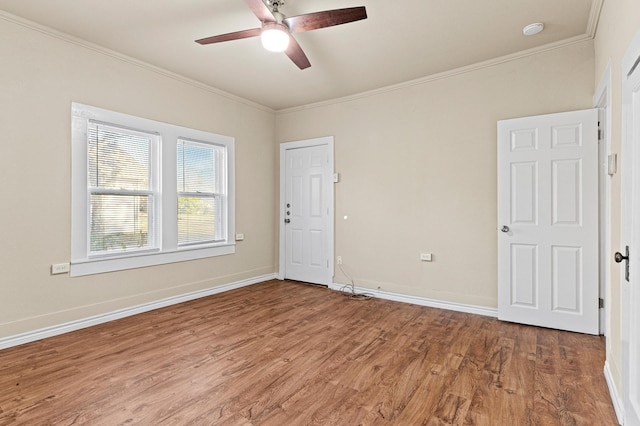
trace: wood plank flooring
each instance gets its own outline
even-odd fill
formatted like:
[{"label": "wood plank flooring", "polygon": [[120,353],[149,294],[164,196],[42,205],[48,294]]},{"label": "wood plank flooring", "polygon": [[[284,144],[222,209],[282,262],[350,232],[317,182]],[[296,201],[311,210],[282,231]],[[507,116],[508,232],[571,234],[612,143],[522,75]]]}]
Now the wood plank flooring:
[{"label": "wood plank flooring", "polygon": [[365,301],[352,300],[325,288],[283,281],[271,281],[0,351],[0,425],[117,425],[121,424],[168,425],[597,425],[617,424],[602,372],[604,363],[604,344],[598,337],[500,322],[491,318],[376,299]]}]

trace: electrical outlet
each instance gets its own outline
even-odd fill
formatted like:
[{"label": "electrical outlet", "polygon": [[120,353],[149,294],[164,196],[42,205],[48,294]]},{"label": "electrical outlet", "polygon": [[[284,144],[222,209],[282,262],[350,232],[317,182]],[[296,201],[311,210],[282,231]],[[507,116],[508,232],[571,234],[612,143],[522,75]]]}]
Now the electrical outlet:
[{"label": "electrical outlet", "polygon": [[51,267],[51,275],[62,274],[69,273],[70,271],[70,264],[68,263],[61,263],[59,264],[52,264]]},{"label": "electrical outlet", "polygon": [[337,256],[337,263],[338,265],[342,265],[342,256]]},{"label": "electrical outlet", "polygon": [[243,241],[244,239],[245,238],[243,233],[237,233],[235,237],[236,241]]},{"label": "electrical outlet", "polygon": [[432,260],[432,253],[420,253],[420,260],[422,261],[431,262]]}]

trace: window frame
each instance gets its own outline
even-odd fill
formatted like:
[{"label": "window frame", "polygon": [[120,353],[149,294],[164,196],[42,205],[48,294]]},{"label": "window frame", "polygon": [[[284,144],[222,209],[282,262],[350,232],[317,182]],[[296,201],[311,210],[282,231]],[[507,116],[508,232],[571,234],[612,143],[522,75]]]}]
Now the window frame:
[{"label": "window frame", "polygon": [[[73,102],[71,108],[71,270],[71,276],[79,276],[172,263],[235,253],[235,213],[234,138],[107,110]],[[90,213],[88,182],[87,131],[90,122],[100,122],[107,125],[158,135],[157,161],[154,166],[157,179],[157,210],[154,215],[157,239],[155,248],[109,254],[90,255],[89,235]],[[177,140],[195,141],[199,143],[215,145],[224,149],[224,164],[220,191],[224,201],[221,209],[224,240],[200,244],[178,245],[177,224],[178,193],[177,188]]]},{"label": "window frame", "polygon": [[[149,164],[149,189],[145,190],[117,189],[106,188],[97,186],[96,187],[90,186],[87,182],[87,206],[88,210],[87,223],[87,255],[88,259],[107,258],[122,255],[128,256],[134,253],[157,252],[159,249],[160,233],[159,224],[157,219],[159,206],[158,203],[160,193],[159,158],[161,138],[158,133],[129,128],[111,123],[107,123],[95,120],[88,120],[87,125],[87,133],[89,126],[94,125],[109,128],[133,135],[148,137],[150,141]],[[148,214],[149,218],[148,227],[148,236],[149,246],[141,249],[130,249],[114,251],[107,253],[95,252],[91,250],[91,234],[89,230],[91,226],[91,201],[92,195],[117,195],[126,196],[145,195],[151,197],[152,201]],[[89,160],[89,155],[87,150],[87,163]]]},{"label": "window frame", "polygon": [[[218,201],[216,211],[219,217],[219,221],[217,221],[215,233],[222,238],[210,242],[215,242],[223,241],[227,238],[226,231],[226,216],[223,214],[227,201],[223,188],[226,188],[226,151],[223,146],[217,144],[207,143],[200,141],[187,138],[178,138],[176,148],[180,144],[191,146],[204,146],[211,147],[212,150],[218,151],[214,157],[216,190],[212,193],[190,192],[181,191],[177,187],[177,198],[184,197],[200,198],[205,199],[211,198]],[[209,243],[207,242],[195,242],[181,243],[178,241],[178,248],[186,248]]]}]

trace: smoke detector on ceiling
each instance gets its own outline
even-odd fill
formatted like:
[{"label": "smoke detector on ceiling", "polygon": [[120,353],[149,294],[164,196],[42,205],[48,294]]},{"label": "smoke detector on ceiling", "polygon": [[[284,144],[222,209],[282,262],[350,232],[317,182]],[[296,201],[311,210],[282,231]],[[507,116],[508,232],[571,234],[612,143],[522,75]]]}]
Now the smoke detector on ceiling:
[{"label": "smoke detector on ceiling", "polygon": [[523,34],[526,36],[530,36],[535,35],[541,32],[544,28],[544,24],[542,23],[533,23],[528,25],[523,28]]}]

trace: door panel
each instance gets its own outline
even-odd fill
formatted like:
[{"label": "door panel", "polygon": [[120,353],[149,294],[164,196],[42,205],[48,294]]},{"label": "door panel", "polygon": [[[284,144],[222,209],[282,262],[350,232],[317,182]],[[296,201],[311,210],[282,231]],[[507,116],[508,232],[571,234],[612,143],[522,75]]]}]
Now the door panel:
[{"label": "door panel", "polygon": [[532,161],[527,163],[516,163],[511,165],[511,175],[512,179],[511,194],[511,223],[526,224],[537,224],[537,193],[537,184],[538,180],[537,175],[537,164]]},{"label": "door panel", "polygon": [[318,174],[310,176],[310,216],[316,218],[320,218],[322,215],[322,205],[323,199],[322,186],[322,182],[323,176]]},{"label": "door panel", "polygon": [[581,195],[582,181],[581,177],[582,173],[581,161],[577,159],[569,160],[557,160],[552,162],[552,205],[553,219],[552,223],[554,226],[565,225],[580,225],[581,212],[582,204],[580,199]]},{"label": "door panel", "polygon": [[323,251],[323,244],[324,232],[320,230],[310,230],[309,234],[310,242],[310,265],[318,268],[322,268],[322,262],[325,257]]},{"label": "door panel", "polygon": [[303,262],[303,230],[299,229],[290,229],[289,231],[290,237],[289,242],[290,252],[288,258],[290,264],[298,266],[302,266]]},{"label": "door panel", "polygon": [[538,294],[538,279],[537,275],[538,267],[538,251],[536,245],[514,244],[511,247],[512,274],[511,285],[511,304],[514,306],[537,308]]},{"label": "door panel", "polygon": [[581,310],[581,299],[580,295],[583,285],[581,277],[582,265],[582,251],[580,247],[566,247],[554,246],[552,249],[552,264],[553,274],[552,285],[553,297],[552,310],[556,312],[568,312],[576,314],[580,314]]},{"label": "door panel", "polygon": [[499,121],[498,128],[498,226],[500,230],[498,238],[498,317],[503,320],[594,334],[598,333],[598,183],[597,109]]}]

